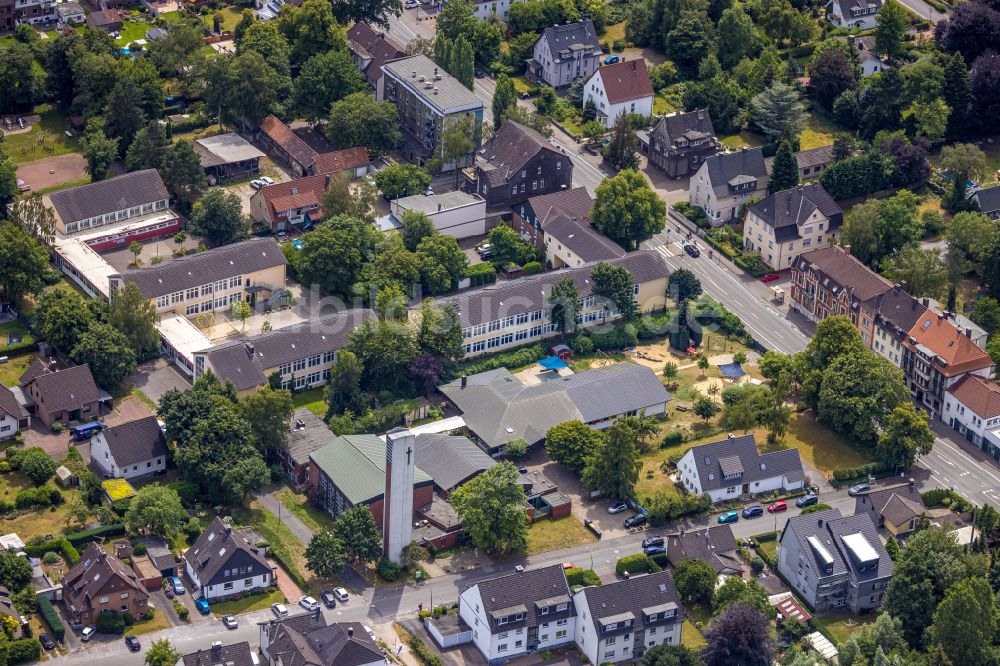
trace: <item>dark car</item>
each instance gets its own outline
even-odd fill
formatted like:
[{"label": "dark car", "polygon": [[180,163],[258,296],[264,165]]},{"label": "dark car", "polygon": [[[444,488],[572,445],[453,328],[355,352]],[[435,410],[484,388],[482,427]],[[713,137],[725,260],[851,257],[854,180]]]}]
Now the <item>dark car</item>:
[{"label": "dark car", "polygon": [[641,514],[637,514],[625,519],[624,523],[624,527],[628,528],[640,526],[646,524],[647,520],[646,516]]},{"label": "dark car", "polygon": [[764,511],[762,506],[758,504],[755,504],[750,506],[746,507],[742,510],[742,514],[743,518],[750,518],[759,516],[763,515]]},{"label": "dark car", "polygon": [[657,536],[649,536],[644,539],[641,544],[644,549],[655,546],[664,546],[664,538]]},{"label": "dark car", "polygon": [[700,251],[698,247],[692,243],[687,243],[684,247],[685,252],[691,256],[691,257],[696,258],[700,256]]},{"label": "dark car", "polygon": [[45,649],[52,649],[55,647],[55,643],[49,635],[44,633],[39,636],[39,641]]},{"label": "dark car", "polygon": [[659,546],[651,546],[644,548],[644,554],[647,556],[652,556],[666,553],[666,548],[661,545]]},{"label": "dark car", "polygon": [[132,652],[137,652],[141,650],[141,645],[139,640],[134,636],[125,636],[125,642],[128,648]]},{"label": "dark car", "polygon": [[480,79],[485,77],[485,72],[484,74],[483,70],[477,68],[475,71],[475,78],[480,78]]},{"label": "dark car", "polygon": [[324,591],[321,595],[321,601],[326,607],[331,609],[336,607],[336,599],[334,595],[331,591]]},{"label": "dark car", "polygon": [[812,505],[818,504],[818,496],[814,494],[809,494],[796,499],[796,507],[803,508]]}]

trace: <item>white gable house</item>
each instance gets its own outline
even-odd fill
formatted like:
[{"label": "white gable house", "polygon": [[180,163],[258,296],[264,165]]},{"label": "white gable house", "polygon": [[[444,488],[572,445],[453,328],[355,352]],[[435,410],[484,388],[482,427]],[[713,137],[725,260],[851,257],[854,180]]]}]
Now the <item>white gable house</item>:
[{"label": "white gable house", "polygon": [[240,594],[266,589],[274,583],[274,572],[264,556],[263,549],[250,542],[250,536],[224,523],[217,516],[185,554],[185,570],[189,578],[201,591],[201,596],[210,602],[229,599]]},{"label": "white gable house", "polygon": [[597,117],[607,128],[612,128],[620,117],[636,114],[648,117],[653,115],[653,91],[645,60],[641,58],[600,67],[584,85],[584,104],[592,102],[597,111]]},{"label": "white gable house", "polygon": [[106,477],[130,479],[166,470],[167,447],[163,433],[155,416],[151,416],[107,428],[98,432],[91,440],[91,459],[103,472]]},{"label": "white gable house", "polygon": [[781,489],[787,491],[803,488],[805,477],[797,449],[782,450],[761,455],[757,451],[754,436],[750,434],[694,447],[688,450],[677,464],[683,485],[693,494],[709,494],[714,502],[732,500],[746,494],[756,494]]}]

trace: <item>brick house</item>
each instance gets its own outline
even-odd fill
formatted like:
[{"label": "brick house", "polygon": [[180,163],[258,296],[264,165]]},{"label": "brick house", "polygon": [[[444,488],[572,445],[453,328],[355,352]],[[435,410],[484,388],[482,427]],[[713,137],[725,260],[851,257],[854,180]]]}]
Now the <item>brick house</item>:
[{"label": "brick house", "polygon": [[120,612],[136,619],[148,610],[149,593],[141,584],[135,572],[118,558],[102,549],[96,542],[91,542],[81,555],[80,559],[69,571],[62,581],[64,603],[71,620],[86,625],[93,625],[101,612]]},{"label": "brick house", "polygon": [[544,137],[534,130],[512,121],[506,121],[483,146],[477,154],[475,191],[486,200],[488,209],[512,207],[532,197],[571,188],[573,164],[569,157],[558,150]]},{"label": "brick house", "polygon": [[97,387],[88,365],[81,365],[61,370],[53,370],[43,361],[36,358],[19,380],[24,392],[33,402],[27,409],[47,426],[51,426],[55,421],[65,425],[72,421],[83,421],[95,419],[102,414],[105,403],[110,403],[111,397]]}]

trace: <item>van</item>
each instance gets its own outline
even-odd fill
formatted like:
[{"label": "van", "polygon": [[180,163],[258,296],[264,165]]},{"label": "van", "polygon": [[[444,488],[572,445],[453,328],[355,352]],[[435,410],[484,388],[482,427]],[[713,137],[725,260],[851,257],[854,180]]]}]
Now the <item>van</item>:
[{"label": "van", "polygon": [[73,439],[77,441],[83,441],[89,439],[103,429],[103,424],[97,421],[93,421],[88,423],[75,426],[72,427],[70,431]]}]

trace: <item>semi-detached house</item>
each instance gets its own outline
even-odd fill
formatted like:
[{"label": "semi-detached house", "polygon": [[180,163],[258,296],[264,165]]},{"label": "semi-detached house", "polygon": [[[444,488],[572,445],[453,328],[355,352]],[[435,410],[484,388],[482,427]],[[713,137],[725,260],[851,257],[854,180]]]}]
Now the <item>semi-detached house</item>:
[{"label": "semi-detached house", "polygon": [[944,410],[941,416],[943,421],[960,434],[996,459],[1000,461],[1000,385],[988,379],[974,375],[967,375],[947,389]]},{"label": "semi-detached house", "polygon": [[209,601],[225,600],[240,594],[266,589],[274,584],[274,573],[263,552],[240,531],[224,523],[220,517],[216,517],[192,546],[184,553],[185,569],[188,576],[200,589],[202,597]]},{"label": "semi-detached house", "polygon": [[745,495],[753,495],[776,490],[789,491],[803,488],[805,476],[797,448],[758,454],[754,436],[750,434],[693,447],[684,454],[677,466],[683,485],[693,494],[709,494],[714,502],[730,501]]}]

